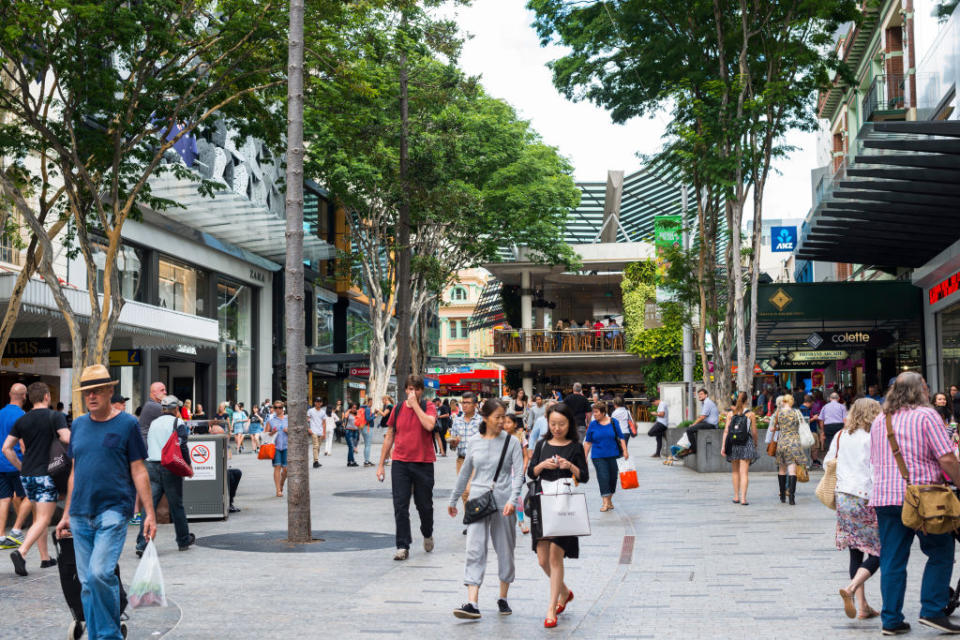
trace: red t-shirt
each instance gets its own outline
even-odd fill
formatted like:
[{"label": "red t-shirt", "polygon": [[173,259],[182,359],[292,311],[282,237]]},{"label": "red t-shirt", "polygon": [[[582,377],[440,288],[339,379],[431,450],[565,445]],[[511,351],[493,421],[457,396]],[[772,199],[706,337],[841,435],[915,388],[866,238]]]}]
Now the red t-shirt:
[{"label": "red t-shirt", "polygon": [[[406,406],[406,401],[397,405],[388,425],[395,427],[394,445],[391,456],[393,460],[403,462],[432,463],[436,462],[433,440],[433,433],[424,429],[415,411]],[[437,417],[436,408],[433,403],[428,401],[424,412],[429,416]]]}]

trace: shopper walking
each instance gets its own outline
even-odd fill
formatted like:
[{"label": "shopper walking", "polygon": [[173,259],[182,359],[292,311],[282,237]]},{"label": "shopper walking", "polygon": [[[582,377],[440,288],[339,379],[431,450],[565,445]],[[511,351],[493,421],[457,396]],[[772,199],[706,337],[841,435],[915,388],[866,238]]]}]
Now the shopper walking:
[{"label": "shopper walking", "polygon": [[[575,416],[565,403],[558,403],[547,410],[548,434],[538,442],[530,459],[527,474],[532,480],[553,481],[565,478],[572,478],[582,485],[590,479],[584,449],[579,443]],[[537,553],[539,565],[550,580],[550,589],[544,626],[550,628],[557,626],[557,617],[574,598],[573,591],[564,583],[564,558],[579,558],[579,538],[572,536],[537,538],[535,530],[532,539],[533,550]]]},{"label": "shopper walking", "polygon": [[602,499],[601,512],[613,510],[612,496],[615,492],[617,481],[619,477],[617,463],[619,457],[629,458],[626,440],[618,422],[609,416],[606,402],[600,401],[593,405],[593,418],[587,430],[584,445],[585,455],[592,459]]},{"label": "shopper walking", "polygon": [[825,452],[830,449],[832,438],[843,428],[847,413],[847,408],[840,400],[840,395],[836,392],[832,392],[829,397],[829,401],[819,412],[819,422],[823,425],[822,448]]},{"label": "shopper walking", "polygon": [[870,461],[871,425],[882,408],[876,400],[866,397],[855,401],[848,414],[845,427],[834,439],[823,461],[836,460],[836,546],[838,550],[848,549],[850,583],[839,591],[846,615],[850,618],[868,619],[880,615],[867,604],[864,583],[879,569],[881,552],[878,524],[875,509],[869,502],[872,485],[872,467]]},{"label": "shopper walking", "polygon": [[797,465],[807,465],[807,459],[802,447],[799,434],[800,416],[798,411],[793,409],[793,395],[785,394],[778,399],[778,408],[775,412],[770,422],[772,431],[779,434],[777,442],[776,458],[778,465],[778,478],[781,503],[786,502],[788,496],[790,505],[795,505],[795,497],[797,482]]},{"label": "shopper walking", "polygon": [[[881,413],[874,419],[870,432],[870,458],[873,484],[869,502],[876,509],[881,549],[880,559],[882,606],[881,619],[884,634],[891,635],[909,632],[910,625],[904,621],[903,608],[907,574],[906,567],[914,537],[919,538],[921,551],[927,556],[921,587],[920,623],[946,633],[960,633],[960,627],[943,614],[948,602],[954,556],[954,538],[951,533],[925,534],[904,526],[902,519],[902,508],[907,482],[916,485],[943,483],[943,472],[952,478],[960,478],[960,468],[950,436],[940,417],[929,405],[929,393],[926,383],[920,374],[908,371],[898,375],[886,397]],[[889,430],[902,455],[894,456]],[[905,464],[909,480],[905,480],[898,467]]]},{"label": "shopper walking", "polygon": [[319,453],[324,432],[326,413],[323,404],[323,399],[317,396],[314,400],[314,405],[308,410],[307,415],[312,442],[313,452],[313,468],[318,468],[322,466],[319,460]]},{"label": "shopper walking", "polygon": [[611,416],[620,426],[626,443],[628,444],[631,437],[636,435],[636,424],[629,410],[625,405],[623,397],[618,395],[613,398],[613,407]]},{"label": "shopper walking", "polygon": [[591,412],[590,401],[582,394],[582,384],[576,381],[573,386],[573,391],[564,398],[563,402],[573,413],[578,431],[578,442],[583,440],[585,435],[587,424],[587,415]]},{"label": "shopper walking", "polygon": [[442,403],[439,398],[437,398],[438,403],[437,408],[438,415],[436,431],[441,449],[440,453],[442,457],[446,457],[448,445],[447,440],[447,435],[452,423],[452,411],[450,403],[448,399],[443,399]]},{"label": "shopper walking", "polygon": [[368,397],[360,412],[363,414],[364,422],[359,432],[363,439],[364,447],[364,460],[363,467],[375,466],[371,460],[372,438],[372,429],[374,425],[375,414],[373,408],[373,399]]},{"label": "shopper walking", "polygon": [[[25,537],[22,527],[32,509],[31,502],[27,500],[20,477],[20,472],[4,455],[0,455],[0,549],[12,549],[20,546]],[[27,387],[20,383],[14,383],[9,390],[9,402],[0,412],[0,448],[7,437],[15,422],[24,415],[23,407],[27,398]],[[11,502],[17,517],[8,535],[6,525]],[[12,447],[15,455],[22,461],[22,451],[18,442]]]},{"label": "shopper walking", "polygon": [[[526,438],[526,433],[520,420],[516,415],[508,414],[504,417],[503,430],[518,440],[521,446],[521,450],[523,458],[523,466],[517,471],[521,477],[525,476],[526,470],[526,464],[529,457],[528,442]],[[529,524],[525,520],[524,506],[522,498],[518,498],[515,502],[516,514],[519,527],[524,534],[529,534]]]},{"label": "shopper walking", "polygon": [[88,639],[122,640],[119,583],[115,570],[126,539],[128,521],[132,514],[135,493],[139,496],[145,512],[143,524],[144,537],[152,540],[157,532],[148,472],[144,463],[147,453],[136,419],[130,414],[118,411],[109,404],[113,388],[117,384],[103,365],[92,365],[81,371],[79,388],[88,412],[73,419],[69,451],[73,463],[63,515],[56,529],[57,538],[73,535],[77,572],[82,589],[81,594]]},{"label": "shopper walking", "polygon": [[276,497],[282,497],[284,485],[287,475],[288,441],[288,419],[285,413],[284,403],[278,400],[272,404],[273,412],[266,422],[267,433],[275,436],[275,451],[272,464],[276,491]]},{"label": "shopper walking", "polygon": [[502,402],[496,399],[486,400],[481,410],[483,421],[479,428],[480,437],[471,439],[468,445],[465,460],[458,476],[457,483],[450,496],[448,512],[452,518],[458,515],[456,504],[470,482],[469,499],[478,500],[491,491],[497,511],[467,525],[466,553],[464,583],[467,587],[467,602],[453,612],[457,618],[476,619],[480,617],[478,598],[486,567],[488,546],[491,541],[498,561],[499,593],[497,604],[500,615],[510,615],[512,611],[507,600],[509,588],[515,577],[516,518],[514,505],[519,498],[524,478],[522,448],[519,440],[503,430],[505,408]]},{"label": "shopper walking", "polygon": [[335,437],[336,427],[337,423],[340,419],[336,411],[328,404],[325,408],[324,441],[324,455],[327,456],[331,455],[333,442]]},{"label": "shopper walking", "polygon": [[[468,391],[463,394],[461,402],[463,413],[452,421],[449,441],[450,447],[456,447],[457,457],[456,470],[459,475],[464,463],[467,450],[468,441],[479,433],[479,428],[482,423],[482,417],[477,409],[477,399],[474,393]],[[463,493],[463,502],[466,502],[469,489],[469,481]]]},{"label": "shopper walking", "polygon": [[[27,396],[33,408],[14,423],[2,445],[2,451],[8,462],[19,471],[21,483],[29,500],[33,505],[33,521],[19,548],[10,554],[16,573],[21,576],[27,576],[26,559],[34,543],[38,546],[42,568],[56,566],[56,561],[49,556],[46,534],[55,512],[59,494],[53,479],[48,473],[51,445],[56,437],[65,445],[70,442],[71,434],[63,414],[50,408],[51,399],[49,387],[45,383],[37,381],[27,386]],[[21,440],[24,446],[22,462],[14,448]]]},{"label": "shopper walking", "polygon": [[243,444],[244,438],[249,428],[249,418],[244,409],[244,404],[241,402],[235,405],[232,417],[232,431],[235,437],[237,448],[237,454],[243,453]]},{"label": "shopper walking", "polygon": [[734,406],[727,414],[723,435],[721,453],[732,466],[732,481],[734,492],[733,503],[748,506],[747,495],[749,483],[749,467],[759,458],[758,447],[758,436],[755,415],[751,408],[750,396],[746,393],[741,391]]},{"label": "shopper walking", "polygon": [[424,551],[430,552],[434,549],[433,530],[433,513],[434,463],[436,459],[432,443],[432,433],[436,418],[436,409],[429,403],[423,402],[424,382],[422,377],[412,374],[407,377],[404,385],[406,400],[396,407],[391,415],[376,474],[381,483],[385,477],[384,465],[387,458],[392,456],[392,489],[396,531],[396,552],[393,560],[402,561],[408,559],[412,540],[409,511],[410,500],[412,496],[419,514]]},{"label": "shopper walking", "polygon": [[[151,487],[152,502],[155,511],[163,495],[167,497],[171,520],[175,528],[176,542],[180,551],[185,551],[195,543],[195,535],[190,532],[183,503],[183,477],[175,475],[161,465],[162,450],[175,430],[178,435],[178,442],[181,447],[186,444],[188,436],[187,426],[179,417],[177,396],[169,395],[163,398],[160,404],[163,414],[153,421],[148,432],[146,465]],[[136,545],[136,554],[141,557],[147,543],[143,529],[141,525]]]},{"label": "shopper walking", "polygon": [[949,427],[950,424],[953,420],[953,415],[952,408],[948,406],[948,401],[945,393],[937,393],[935,396],[933,405],[934,409],[942,419],[945,425]]},{"label": "shopper walking", "polygon": [[359,437],[359,429],[357,421],[359,410],[356,403],[351,403],[344,417],[344,424],[347,449],[347,466],[351,467],[360,466],[356,463],[355,456],[356,448]]},{"label": "shopper walking", "polygon": [[250,422],[250,430],[251,446],[254,447],[254,452],[259,453],[261,442],[261,437],[260,435],[263,431],[263,416],[262,416],[258,406],[254,404],[251,409]]}]

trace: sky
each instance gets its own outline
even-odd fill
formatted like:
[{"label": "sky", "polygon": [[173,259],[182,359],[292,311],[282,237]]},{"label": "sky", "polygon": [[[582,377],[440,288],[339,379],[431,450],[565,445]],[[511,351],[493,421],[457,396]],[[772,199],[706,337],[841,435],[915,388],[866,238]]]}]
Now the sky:
[{"label": "sky", "polygon": [[[468,74],[481,76],[483,84],[490,94],[511,103],[523,118],[528,119],[547,143],[558,148],[572,163],[576,181],[605,182],[607,169],[624,170],[628,176],[644,165],[637,154],[649,154],[658,150],[668,116],[662,112],[649,119],[634,119],[622,125],[614,125],[606,110],[586,102],[574,103],[565,98],[553,87],[551,73],[545,64],[563,54],[563,49],[555,47],[542,48],[532,26],[533,14],[525,8],[525,0],[474,0],[474,5],[457,10],[457,18],[462,30],[473,37],[466,42],[460,64]],[[764,219],[781,218],[804,218],[811,204],[810,170],[816,166],[816,135],[797,133],[789,135],[788,142],[800,149],[776,165],[781,174],[770,177],[764,199]]]}]

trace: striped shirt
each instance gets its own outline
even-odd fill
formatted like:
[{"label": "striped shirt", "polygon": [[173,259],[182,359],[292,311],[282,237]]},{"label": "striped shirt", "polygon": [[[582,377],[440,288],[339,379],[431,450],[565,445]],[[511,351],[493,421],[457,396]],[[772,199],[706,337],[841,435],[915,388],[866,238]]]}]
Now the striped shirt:
[{"label": "striped shirt", "polygon": [[[912,409],[902,409],[892,416],[893,429],[910,477],[910,484],[936,484],[944,482],[938,458],[953,451],[950,435],[933,407],[917,407]],[[902,504],[907,482],[901,476],[887,438],[885,416],[881,412],[872,424],[870,454],[872,468],[873,486],[869,501],[871,506],[876,507]]]}]

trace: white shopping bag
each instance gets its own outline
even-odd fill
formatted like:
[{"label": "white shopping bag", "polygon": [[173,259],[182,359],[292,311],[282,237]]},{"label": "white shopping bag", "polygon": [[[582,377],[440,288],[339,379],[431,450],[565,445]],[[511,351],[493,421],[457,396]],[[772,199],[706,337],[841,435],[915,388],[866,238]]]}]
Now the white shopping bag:
[{"label": "white shopping bag", "polygon": [[541,486],[543,492],[540,498],[543,537],[577,536],[587,536],[591,534],[586,498],[581,487],[574,485],[573,481],[568,479],[562,479],[554,482],[542,481]]},{"label": "white shopping bag", "polygon": [[132,609],[147,606],[167,606],[163,578],[156,549],[151,539],[147,544],[140,562],[136,571],[128,593],[128,601]]},{"label": "white shopping bag", "polygon": [[689,449],[691,445],[689,438],[685,431],[681,436],[676,445],[678,447],[681,449]]},{"label": "white shopping bag", "polygon": [[815,442],[815,438],[812,433],[809,423],[802,415],[799,411],[795,411],[799,423],[798,428],[801,446],[804,449],[810,449]]}]

